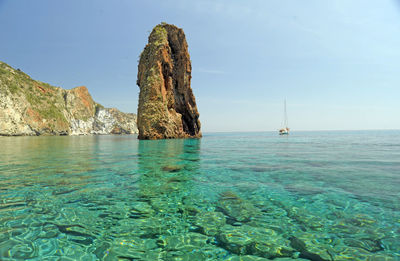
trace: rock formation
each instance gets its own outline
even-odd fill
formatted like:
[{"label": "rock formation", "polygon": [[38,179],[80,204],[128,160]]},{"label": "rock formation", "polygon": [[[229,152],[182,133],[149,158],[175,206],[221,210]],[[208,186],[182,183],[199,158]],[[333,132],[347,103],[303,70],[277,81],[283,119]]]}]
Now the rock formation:
[{"label": "rock formation", "polygon": [[86,87],[82,86],[67,90],[34,80],[20,70],[16,70],[4,63],[0,61],[0,135],[16,136],[17,135],[73,135],[96,134],[126,134],[137,133],[136,118],[136,114],[123,113],[115,109],[108,109],[93,101],[93,100]]},{"label": "rock formation", "polygon": [[188,51],[188,47],[183,30],[173,25],[162,23],[154,28],[149,37],[148,42],[140,57],[138,72],[137,84],[140,90],[138,109],[138,119],[139,139],[161,139],[176,138],[201,137],[199,115],[196,104],[194,95],[190,86],[191,78],[191,63]]}]

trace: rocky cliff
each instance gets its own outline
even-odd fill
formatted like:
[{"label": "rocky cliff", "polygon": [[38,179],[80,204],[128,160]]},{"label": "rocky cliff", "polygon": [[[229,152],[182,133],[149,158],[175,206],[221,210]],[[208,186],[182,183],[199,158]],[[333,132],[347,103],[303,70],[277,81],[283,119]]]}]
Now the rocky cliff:
[{"label": "rocky cliff", "polygon": [[139,62],[137,83],[140,89],[138,112],[138,119],[139,139],[157,139],[174,138],[201,137],[199,115],[193,93],[190,85],[191,81],[191,63],[186,40],[183,30],[173,25],[162,23],[154,28],[149,36],[148,43],[142,53]]},{"label": "rocky cliff", "polygon": [[82,86],[67,90],[34,80],[20,70],[16,70],[4,63],[0,61],[0,135],[73,135],[96,134],[130,134],[138,132],[136,124],[136,114],[123,113],[115,109],[106,108],[94,102],[86,87]]}]

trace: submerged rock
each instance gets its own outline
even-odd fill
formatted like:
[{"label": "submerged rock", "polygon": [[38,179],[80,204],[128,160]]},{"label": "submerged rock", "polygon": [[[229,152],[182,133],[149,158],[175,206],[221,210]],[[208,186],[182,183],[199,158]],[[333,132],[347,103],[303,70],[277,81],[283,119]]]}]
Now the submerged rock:
[{"label": "submerged rock", "polygon": [[[294,236],[293,236],[289,238],[290,242],[290,246],[297,250],[300,254],[299,257],[307,259],[314,261],[326,261],[330,260],[330,256],[327,251],[323,251],[325,250],[320,248],[316,249],[318,252],[309,251],[304,241]],[[324,254],[327,255],[325,258],[323,256]],[[324,252],[319,252],[322,251]]]},{"label": "submerged rock", "polygon": [[224,215],[220,212],[200,212],[196,217],[196,219],[195,224],[199,227],[200,227],[203,233],[207,235],[212,236],[218,234],[219,231],[221,227],[225,225],[226,221],[226,219]]},{"label": "submerged rock", "polygon": [[235,227],[236,226],[225,225],[220,229],[221,231],[217,236],[221,246],[222,247],[238,255],[253,255],[261,257],[268,258],[291,257],[295,252],[293,248],[289,246],[289,241],[271,229],[246,225]]},{"label": "submerged rock", "polygon": [[147,203],[138,201],[133,204],[132,208],[128,214],[129,218],[139,219],[142,218],[148,218],[154,215],[154,209]]},{"label": "submerged rock", "polygon": [[190,232],[189,233],[167,236],[162,236],[157,242],[158,246],[163,248],[167,250],[184,251],[185,251],[189,252],[206,246],[207,245],[208,237],[198,233]]},{"label": "submerged rock", "polygon": [[344,241],[345,244],[351,247],[361,248],[370,252],[374,252],[373,253],[384,250],[382,242],[379,241],[381,240],[362,238],[364,239],[359,239],[348,238],[344,239]]},{"label": "submerged rock", "polygon": [[230,261],[267,261],[271,259],[268,259],[256,256],[248,255],[244,255],[240,256],[234,256],[228,259]]},{"label": "submerged rock", "polygon": [[163,166],[162,169],[163,171],[170,172],[179,172],[182,168],[182,167],[175,165],[165,165],[167,166]]},{"label": "submerged rock", "polygon": [[217,205],[217,209],[224,213],[224,214],[228,216],[230,222],[240,225],[240,222],[249,222],[253,218],[260,214],[259,208],[258,210],[250,201],[243,199],[239,197],[234,193],[230,191],[226,191],[220,194],[219,201]]},{"label": "submerged rock", "polygon": [[237,227],[226,225],[221,228],[221,233],[217,235],[217,238],[220,243],[221,247],[222,247],[236,254],[243,255],[247,254],[249,252],[248,249],[253,242],[252,231],[247,229],[247,227]]},{"label": "submerged rock", "polygon": [[156,239],[142,239],[138,237],[131,237],[128,239],[118,239],[114,240],[112,245],[105,249],[103,253],[99,253],[98,256],[102,257],[102,260],[157,260],[161,253],[161,249],[157,248]]},{"label": "submerged rock", "polygon": [[154,28],[149,37],[148,42],[140,57],[138,71],[137,84],[140,88],[138,112],[138,119],[139,139],[159,139],[174,138],[201,137],[199,115],[193,93],[190,85],[191,79],[191,63],[187,44],[183,30],[173,25],[162,23]]}]

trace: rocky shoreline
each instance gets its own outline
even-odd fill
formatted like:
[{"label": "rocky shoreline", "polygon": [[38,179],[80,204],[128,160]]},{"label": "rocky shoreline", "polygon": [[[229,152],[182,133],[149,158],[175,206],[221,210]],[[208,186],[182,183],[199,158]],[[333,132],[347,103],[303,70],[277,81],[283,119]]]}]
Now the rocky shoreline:
[{"label": "rocky shoreline", "polygon": [[134,134],[138,133],[136,121],[137,119],[136,114],[130,113],[124,113],[114,108],[105,108],[101,105],[95,102],[85,86],[82,86],[67,90],[44,83],[33,79],[19,69],[15,69],[3,62],[0,62],[0,136],[27,136],[50,135],[79,135],[102,134]]}]

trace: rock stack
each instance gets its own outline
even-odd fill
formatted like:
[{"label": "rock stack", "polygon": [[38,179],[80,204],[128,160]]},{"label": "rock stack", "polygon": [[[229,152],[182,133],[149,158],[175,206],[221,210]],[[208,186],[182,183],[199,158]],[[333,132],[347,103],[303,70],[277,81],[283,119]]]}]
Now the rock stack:
[{"label": "rock stack", "polygon": [[162,23],[154,28],[149,37],[148,42],[140,57],[138,72],[137,84],[140,90],[138,109],[138,119],[139,139],[158,139],[181,138],[201,138],[199,115],[193,93],[190,85],[191,81],[191,63],[188,51],[188,47],[183,30],[173,25]]}]

